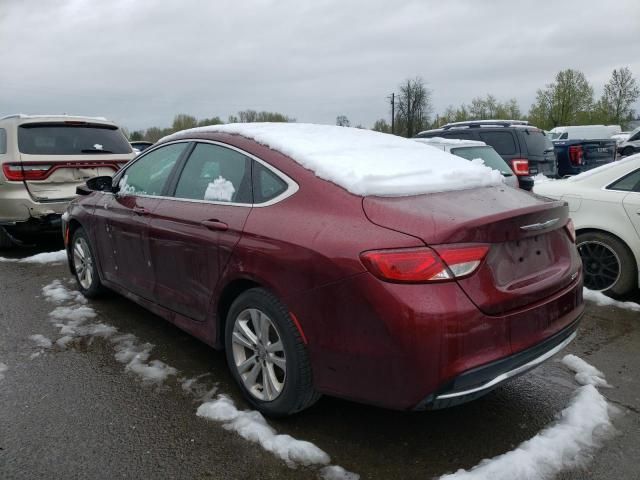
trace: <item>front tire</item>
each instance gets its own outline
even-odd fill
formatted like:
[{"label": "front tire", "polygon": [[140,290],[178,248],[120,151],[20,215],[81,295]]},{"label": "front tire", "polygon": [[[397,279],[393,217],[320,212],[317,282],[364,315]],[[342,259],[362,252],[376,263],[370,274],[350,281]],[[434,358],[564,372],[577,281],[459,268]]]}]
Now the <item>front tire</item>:
[{"label": "front tire", "polygon": [[261,288],[253,288],[241,294],[232,304],[226,319],[225,344],[227,361],[232,374],[248,402],[256,409],[268,416],[274,417],[287,416],[311,406],[319,397],[312,384],[312,372],[305,344],[286,307],[270,292]]},{"label": "front tire", "polygon": [[631,252],[625,244],[617,238],[604,232],[587,232],[577,236],[576,244],[583,262],[585,288],[586,287],[592,290],[601,291],[615,297],[621,297],[631,292],[637,288],[637,271],[636,262]]},{"label": "front tire", "polygon": [[97,297],[104,292],[104,288],[100,280],[94,255],[87,235],[83,228],[78,228],[74,233],[71,246],[70,256],[73,268],[74,275],[80,291],[86,298],[93,298]]}]

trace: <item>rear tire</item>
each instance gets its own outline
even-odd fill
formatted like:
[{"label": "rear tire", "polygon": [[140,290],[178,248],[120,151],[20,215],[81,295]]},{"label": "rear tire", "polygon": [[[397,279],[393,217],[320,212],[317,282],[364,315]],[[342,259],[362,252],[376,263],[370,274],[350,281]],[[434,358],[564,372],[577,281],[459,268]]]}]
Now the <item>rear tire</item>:
[{"label": "rear tire", "polygon": [[13,240],[3,227],[0,227],[0,249],[9,249],[15,246],[15,244]]},{"label": "rear tire", "polygon": [[256,409],[269,417],[278,417],[290,415],[309,407],[317,401],[320,396],[313,387],[312,372],[307,350],[300,332],[294,323],[287,308],[270,292],[261,288],[253,288],[242,293],[233,303],[227,315],[225,333],[225,344],[227,361],[232,374],[248,402]]},{"label": "rear tire", "polygon": [[626,295],[637,288],[637,268],[635,258],[624,242],[609,234],[602,232],[588,232],[577,235],[576,243],[583,262],[585,286],[590,289],[603,292],[612,296],[619,297]]},{"label": "rear tire", "polygon": [[80,292],[87,298],[94,298],[99,296],[104,292],[105,288],[102,284],[98,272],[95,257],[88,238],[84,229],[80,227],[74,233],[71,245],[70,260],[72,267]]}]

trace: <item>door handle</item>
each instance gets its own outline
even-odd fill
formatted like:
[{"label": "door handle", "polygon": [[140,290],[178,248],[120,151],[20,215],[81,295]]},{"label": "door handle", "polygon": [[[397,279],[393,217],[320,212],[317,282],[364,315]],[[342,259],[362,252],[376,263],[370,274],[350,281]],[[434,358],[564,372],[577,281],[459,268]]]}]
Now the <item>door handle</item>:
[{"label": "door handle", "polygon": [[210,230],[219,231],[224,231],[228,230],[228,224],[225,223],[218,220],[205,220],[201,222],[201,225]]},{"label": "door handle", "polygon": [[133,207],[133,212],[138,215],[145,216],[143,215],[147,215],[150,213],[143,207]]}]

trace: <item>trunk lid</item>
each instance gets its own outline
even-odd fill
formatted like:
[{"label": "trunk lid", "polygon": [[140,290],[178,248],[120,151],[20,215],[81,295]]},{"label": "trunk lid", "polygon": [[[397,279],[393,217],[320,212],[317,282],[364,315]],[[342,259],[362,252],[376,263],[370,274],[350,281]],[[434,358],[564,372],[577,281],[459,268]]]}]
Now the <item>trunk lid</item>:
[{"label": "trunk lid", "polygon": [[617,145],[615,140],[585,140],[580,143],[582,143],[585,169],[594,168],[603,164],[613,162],[616,157],[616,149]]},{"label": "trunk lid", "polygon": [[363,209],[372,223],[418,237],[431,246],[455,243],[489,243],[491,247],[483,262],[471,276],[457,280],[460,286],[481,311],[490,315],[498,315],[544,299],[575,281],[580,270],[580,261],[576,249],[565,228],[568,221],[568,209],[564,202],[543,200],[520,190],[501,187],[487,188],[399,198],[367,197],[363,199]]}]

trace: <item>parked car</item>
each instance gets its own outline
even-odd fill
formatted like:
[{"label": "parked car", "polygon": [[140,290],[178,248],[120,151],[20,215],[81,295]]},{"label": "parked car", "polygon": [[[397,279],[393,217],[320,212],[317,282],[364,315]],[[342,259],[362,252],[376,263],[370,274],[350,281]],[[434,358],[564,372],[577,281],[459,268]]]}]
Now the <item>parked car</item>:
[{"label": "parked car", "polygon": [[612,135],[612,139],[616,140],[617,145],[619,145],[623,143],[629,139],[631,135],[631,131],[624,131],[617,134]]},{"label": "parked car", "polygon": [[105,287],[117,291],[216,348],[225,348],[231,373],[250,404],[267,415],[286,415],[307,408],[323,393],[395,409],[441,408],[477,398],[507,380],[535,367],[572,340],[583,310],[581,266],[565,202],[544,200],[515,188],[504,188],[502,177],[494,170],[407,139],[371,131],[343,127],[278,123],[218,125],[180,132],[159,141],[114,176],[90,179],[79,191],[86,194],[71,202],[63,223],[70,268],[82,293],[93,298]]},{"label": "parked car", "polygon": [[447,139],[440,137],[432,137],[428,138],[416,138],[415,140],[469,160],[479,159],[483,160],[484,164],[500,172],[505,179],[505,183],[513,187],[518,188],[519,186],[517,178],[509,166],[492,147],[480,141],[453,139]]},{"label": "parked car", "polygon": [[554,177],[557,173],[556,161],[553,145],[543,130],[530,125],[526,121],[508,120],[480,120],[450,123],[438,129],[430,130],[419,133],[415,138],[442,137],[482,141],[492,146],[511,167],[513,171],[518,177],[521,188],[531,190],[533,183],[531,176],[541,173],[548,177]]},{"label": "parked car", "polygon": [[556,127],[550,131],[557,159],[558,169],[558,177],[572,176],[616,160],[618,142],[613,136],[621,131],[620,125],[586,125],[582,126],[570,126]]},{"label": "parked car", "polygon": [[550,132],[551,141],[558,140],[572,140],[576,139],[581,140],[607,139],[621,133],[622,129],[619,125],[583,125],[579,126],[562,126],[553,128]]},{"label": "parked car", "polygon": [[129,144],[118,126],[104,118],[46,115],[13,115],[0,119],[0,162],[2,169],[0,176],[0,248],[6,248],[22,240],[31,239],[47,231],[59,232],[61,215],[68,203],[75,195],[76,187],[90,177],[112,174],[134,156]]},{"label": "parked car", "polygon": [[149,147],[153,145],[153,142],[145,141],[132,141],[130,142],[129,142],[133,149],[137,150],[139,152],[138,153],[143,151]]},{"label": "parked car", "polygon": [[629,138],[625,141],[619,144],[617,148],[618,153],[623,156],[628,156],[632,155],[636,153],[640,153],[640,126],[630,133]]},{"label": "parked car", "polygon": [[635,155],[567,179],[544,183],[534,187],[534,193],[568,202],[577,235],[577,244],[584,266],[585,286],[591,289],[603,291],[614,296],[621,296],[629,293],[638,288],[640,257],[640,155]]}]

